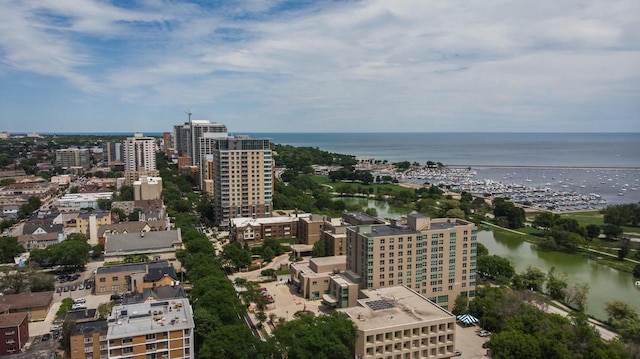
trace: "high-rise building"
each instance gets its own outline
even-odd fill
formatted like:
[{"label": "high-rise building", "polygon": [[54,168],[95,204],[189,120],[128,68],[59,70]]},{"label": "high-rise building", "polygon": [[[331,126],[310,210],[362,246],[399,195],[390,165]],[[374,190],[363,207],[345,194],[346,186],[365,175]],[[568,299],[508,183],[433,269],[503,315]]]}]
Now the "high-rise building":
[{"label": "high-rise building", "polygon": [[218,138],[211,142],[211,154],[214,194],[214,209],[217,223],[224,225],[229,225],[229,218],[248,217],[256,218],[271,217],[273,186],[273,163],[269,140],[262,138],[251,138],[247,136],[230,136]]},{"label": "high-rise building", "polygon": [[172,136],[170,132],[164,132],[163,135],[163,151],[166,155],[170,155],[171,153],[172,148],[173,150]]},{"label": "high-rise building", "polygon": [[[174,148],[178,153],[179,156],[189,156],[192,160],[192,165],[200,166],[200,162],[199,145],[198,147],[199,140],[206,133],[214,133],[223,136],[227,136],[227,129],[226,125],[214,123],[204,120],[195,120],[179,125],[174,125]],[[195,129],[192,134],[191,128]]]},{"label": "high-rise building", "polygon": [[124,153],[125,171],[151,171],[156,170],[156,162],[155,158],[156,146],[155,138],[151,137],[147,137],[140,133],[136,133],[133,137],[128,137],[124,142]]},{"label": "high-rise building", "polygon": [[168,358],[190,359],[195,358],[194,347],[194,325],[192,309],[187,298],[177,298],[168,300],[124,305],[114,307],[108,320],[108,331],[106,337],[108,345],[108,358]]},{"label": "high-rise building", "polygon": [[476,229],[474,223],[454,218],[444,218],[434,219],[418,214],[412,214],[407,216],[405,225],[392,221],[391,225],[361,225],[347,228],[347,269],[356,273],[362,278],[361,289],[374,289],[399,285],[404,285],[427,297],[434,302],[446,309],[452,309],[458,295],[474,297],[476,284]]},{"label": "high-rise building", "polygon": [[55,151],[56,158],[55,165],[65,168],[77,167],[81,167],[88,168],[90,165],[90,154],[88,149],[72,148],[66,149],[59,149]]},{"label": "high-rise building", "polygon": [[122,164],[124,159],[124,147],[122,142],[114,142],[108,141],[104,143],[103,154],[103,159],[107,164],[107,165],[111,166],[115,164]]}]

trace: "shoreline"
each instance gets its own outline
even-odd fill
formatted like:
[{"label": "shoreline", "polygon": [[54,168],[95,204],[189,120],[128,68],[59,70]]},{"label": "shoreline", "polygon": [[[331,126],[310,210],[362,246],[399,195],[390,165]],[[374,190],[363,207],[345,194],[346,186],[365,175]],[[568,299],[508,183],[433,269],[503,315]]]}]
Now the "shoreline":
[{"label": "shoreline", "polygon": [[606,169],[617,170],[615,169],[624,170],[640,170],[640,167],[632,166],[575,166],[553,165],[445,165],[445,167],[460,169],[475,168],[506,168],[529,169],[568,169],[566,170],[575,169]]}]

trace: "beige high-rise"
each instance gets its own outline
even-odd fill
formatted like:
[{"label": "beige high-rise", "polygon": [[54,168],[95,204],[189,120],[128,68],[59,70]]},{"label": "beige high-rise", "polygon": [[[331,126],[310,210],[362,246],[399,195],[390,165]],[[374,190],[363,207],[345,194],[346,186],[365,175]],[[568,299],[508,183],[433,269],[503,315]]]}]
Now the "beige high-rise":
[{"label": "beige high-rise", "polygon": [[446,309],[452,310],[457,296],[461,294],[470,297],[475,297],[476,275],[476,231],[474,223],[454,218],[444,218],[434,219],[418,214],[410,214],[404,224],[393,223],[389,225],[362,225],[347,228],[347,269],[356,273],[362,277],[361,289],[374,289],[399,285],[407,286]]}]

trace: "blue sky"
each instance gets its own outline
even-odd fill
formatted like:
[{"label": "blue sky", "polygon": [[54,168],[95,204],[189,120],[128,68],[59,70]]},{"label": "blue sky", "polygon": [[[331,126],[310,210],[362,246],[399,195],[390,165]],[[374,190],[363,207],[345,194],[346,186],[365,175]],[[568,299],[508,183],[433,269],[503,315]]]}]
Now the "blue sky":
[{"label": "blue sky", "polygon": [[640,0],[526,1],[500,0],[470,1],[448,0],[294,1],[262,0],[227,1],[129,0],[34,0],[0,2],[0,131],[21,132],[170,131],[173,125],[187,120],[184,110],[190,109],[194,118],[226,123],[231,132],[475,132],[640,132]]}]

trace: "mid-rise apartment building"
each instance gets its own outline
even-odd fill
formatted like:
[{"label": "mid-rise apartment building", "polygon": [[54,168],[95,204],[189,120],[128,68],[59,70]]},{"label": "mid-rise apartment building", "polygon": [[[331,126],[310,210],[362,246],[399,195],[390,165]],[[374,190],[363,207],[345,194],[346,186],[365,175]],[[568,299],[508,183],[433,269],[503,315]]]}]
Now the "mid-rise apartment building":
[{"label": "mid-rise apartment building", "polygon": [[69,354],[71,359],[105,359],[109,358],[108,351],[107,330],[108,328],[106,319],[92,321],[78,322],[77,321],[69,338],[70,347],[69,348]]},{"label": "mid-rise apartment building", "polygon": [[56,166],[59,166],[65,168],[77,167],[81,167],[88,168],[90,165],[90,154],[89,149],[71,148],[66,149],[59,149],[55,151],[56,158],[55,162]]},{"label": "mid-rise apartment building", "polygon": [[108,322],[108,328],[107,337],[109,358],[121,358],[144,359],[150,358],[163,359],[190,359],[195,358],[194,343],[194,325],[192,308],[186,298],[177,298],[169,300],[148,302],[117,306],[112,309]]},{"label": "mid-rise apartment building", "polygon": [[140,133],[136,133],[133,137],[128,137],[124,142],[124,157],[125,171],[151,171],[156,170],[156,162],[155,158],[156,146],[155,138],[151,137],[147,137]]},{"label": "mid-rise apartment building", "polygon": [[445,309],[452,309],[458,295],[474,297],[476,281],[476,231],[474,223],[454,218],[444,218],[434,219],[418,214],[412,214],[407,216],[405,225],[393,221],[391,225],[362,225],[347,228],[347,270],[351,270],[362,277],[361,289],[375,289],[400,285],[406,286],[425,296]]},{"label": "mid-rise apartment building", "polygon": [[374,359],[391,358],[395,359],[424,358],[449,358],[455,355],[455,316],[427,299],[426,297],[404,286],[394,286],[372,290],[363,290],[357,306],[338,310],[348,315],[357,327],[357,337],[355,347],[355,358]]},{"label": "mid-rise apartment building", "polygon": [[247,136],[230,136],[219,138],[213,142],[212,156],[213,166],[214,206],[216,221],[225,226],[229,225],[229,219],[240,217],[249,217],[256,218],[271,217],[273,188],[273,162],[269,139],[251,138]]}]

